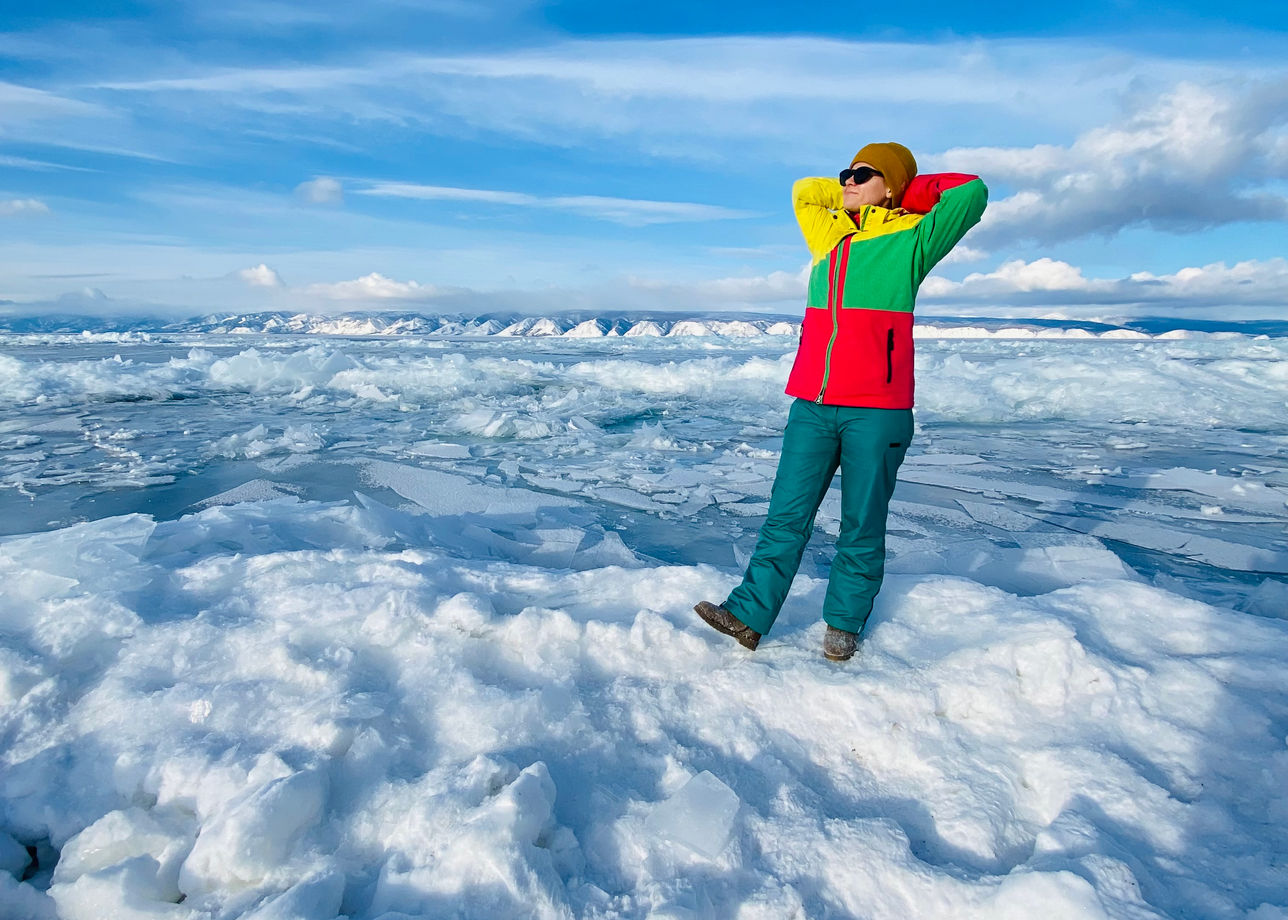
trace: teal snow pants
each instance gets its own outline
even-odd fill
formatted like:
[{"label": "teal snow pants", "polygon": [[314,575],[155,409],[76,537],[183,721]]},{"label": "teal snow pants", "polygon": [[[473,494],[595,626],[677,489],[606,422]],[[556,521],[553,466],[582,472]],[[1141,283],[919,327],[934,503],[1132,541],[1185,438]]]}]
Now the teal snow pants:
[{"label": "teal snow pants", "polygon": [[823,609],[824,620],[835,628],[860,633],[869,615],[883,579],[887,514],[898,471],[913,434],[912,410],[819,405],[797,398],[790,408],[781,456],[772,490],[768,514],[742,583],[731,593],[723,606],[744,623],[763,635],[770,630],[784,602],[813,529],[816,513],[839,466],[841,473],[842,519]]}]

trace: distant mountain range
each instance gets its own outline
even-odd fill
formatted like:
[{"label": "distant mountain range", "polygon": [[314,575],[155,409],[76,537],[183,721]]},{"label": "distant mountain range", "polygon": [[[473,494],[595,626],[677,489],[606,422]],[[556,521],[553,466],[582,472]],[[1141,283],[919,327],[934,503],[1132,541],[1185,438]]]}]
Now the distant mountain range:
[{"label": "distant mountain range", "polygon": [[176,333],[323,335],[352,336],[449,335],[595,338],[618,336],[729,336],[796,335],[800,323],[777,317],[707,316],[697,320],[670,316],[592,316],[573,314],[540,317],[515,314],[488,314],[472,317],[370,311],[328,315],[280,312],[210,315],[179,320],[167,320],[154,317],[103,317],[56,315],[0,317],[0,331],[15,333],[149,332]]},{"label": "distant mountain range", "polygon": [[[494,313],[471,317],[404,312],[361,311],[338,314],[313,314],[276,311],[238,314],[215,314],[178,320],[146,316],[91,316],[64,314],[0,315],[0,332],[57,334],[108,333],[178,333],[372,336],[502,336],[583,338],[657,336],[796,336],[801,325],[796,317],[713,314],[692,318],[668,314],[634,315],[570,313],[530,317],[515,313]],[[1011,319],[976,317],[921,317],[914,331],[919,337],[990,338],[1142,338],[1179,335],[1179,330],[1288,336],[1288,321],[1218,322],[1169,318],[1139,319],[1119,325],[1062,319]]]}]

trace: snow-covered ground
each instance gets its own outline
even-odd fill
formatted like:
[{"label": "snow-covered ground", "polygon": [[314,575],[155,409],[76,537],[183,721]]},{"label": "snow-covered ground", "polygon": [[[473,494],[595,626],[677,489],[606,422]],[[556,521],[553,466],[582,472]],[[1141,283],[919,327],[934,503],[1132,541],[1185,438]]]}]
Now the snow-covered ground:
[{"label": "snow-covered ground", "polygon": [[0,336],[0,767],[0,916],[18,918],[755,918],[1288,918],[1288,338],[1240,335],[1031,337],[922,330],[916,435],[891,514],[889,575],[858,656],[843,666],[822,659],[819,613],[840,502],[829,495],[784,617],[753,655],[699,624],[690,605],[726,596],[753,546],[776,464],[794,339],[783,334],[592,335],[557,334],[346,338],[154,332]]}]

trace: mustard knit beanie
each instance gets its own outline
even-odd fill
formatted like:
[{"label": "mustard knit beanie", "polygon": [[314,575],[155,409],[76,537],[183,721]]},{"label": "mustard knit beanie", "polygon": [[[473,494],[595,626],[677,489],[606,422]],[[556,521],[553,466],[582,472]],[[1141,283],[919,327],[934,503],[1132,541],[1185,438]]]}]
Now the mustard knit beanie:
[{"label": "mustard knit beanie", "polygon": [[897,207],[909,182],[917,175],[917,164],[910,150],[903,145],[893,142],[868,144],[858,151],[851,163],[852,168],[855,163],[862,162],[870,164],[881,172],[892,195],[892,203]]}]

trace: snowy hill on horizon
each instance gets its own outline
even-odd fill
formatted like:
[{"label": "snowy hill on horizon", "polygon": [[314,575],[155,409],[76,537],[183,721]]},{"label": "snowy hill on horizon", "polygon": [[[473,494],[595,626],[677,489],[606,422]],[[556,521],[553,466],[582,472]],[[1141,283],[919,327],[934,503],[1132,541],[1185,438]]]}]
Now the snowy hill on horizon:
[{"label": "snowy hill on horizon", "polygon": [[[567,312],[531,315],[505,311],[475,315],[374,311],[323,313],[268,311],[241,313],[212,313],[180,319],[138,315],[97,316],[73,314],[0,315],[0,334],[106,335],[128,333],[157,334],[242,334],[360,336],[479,336],[584,338],[656,336],[737,337],[798,335],[800,326],[799,315],[754,315],[734,313]],[[1169,317],[1140,318],[1118,323],[1060,318],[1023,318],[919,315],[914,334],[922,338],[1177,338],[1197,334],[1288,336],[1288,321],[1249,321],[1227,322]]]}]

